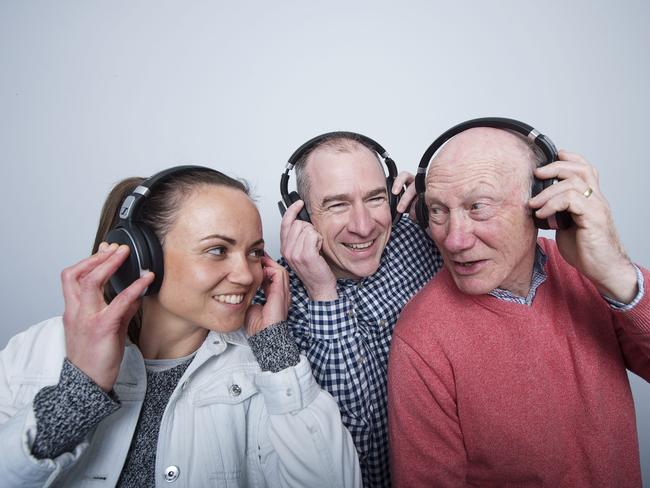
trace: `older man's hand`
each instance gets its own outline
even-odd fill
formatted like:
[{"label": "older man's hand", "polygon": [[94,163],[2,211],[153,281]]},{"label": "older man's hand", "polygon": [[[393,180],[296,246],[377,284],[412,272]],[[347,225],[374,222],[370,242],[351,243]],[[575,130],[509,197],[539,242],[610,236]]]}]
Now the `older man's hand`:
[{"label": "older man's hand", "polygon": [[535,170],[536,176],[541,179],[557,178],[561,181],[551,186],[529,201],[530,207],[534,209],[537,217],[546,218],[554,213],[567,210],[572,216],[575,225],[569,229],[557,231],[556,236],[558,247],[564,259],[594,283],[599,292],[623,303],[630,303],[638,291],[635,271],[625,251],[616,231],[609,205],[600,190],[597,171],[580,155],[563,150],[559,151],[559,160]]}]

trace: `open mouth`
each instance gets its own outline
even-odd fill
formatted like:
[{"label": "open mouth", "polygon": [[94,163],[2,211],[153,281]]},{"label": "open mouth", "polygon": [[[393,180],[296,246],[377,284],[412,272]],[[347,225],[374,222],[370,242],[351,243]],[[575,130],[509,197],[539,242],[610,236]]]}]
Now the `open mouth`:
[{"label": "open mouth", "polygon": [[486,260],[461,261],[453,261],[454,268],[457,273],[464,275],[471,275],[478,272],[483,269]]},{"label": "open mouth", "polygon": [[374,238],[373,240],[367,242],[361,243],[345,243],[344,245],[349,248],[355,250],[363,250],[369,248],[375,242]]},{"label": "open mouth", "polygon": [[221,303],[232,304],[234,305],[242,303],[245,295],[243,294],[225,294],[221,295],[217,295],[213,296],[215,300]]}]

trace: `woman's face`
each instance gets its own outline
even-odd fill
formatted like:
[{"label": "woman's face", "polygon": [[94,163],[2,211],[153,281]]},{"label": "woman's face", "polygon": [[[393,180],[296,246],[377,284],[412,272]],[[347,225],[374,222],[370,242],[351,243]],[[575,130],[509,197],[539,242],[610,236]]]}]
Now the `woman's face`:
[{"label": "woman's face", "polygon": [[164,261],[164,278],[160,291],[156,297],[159,318],[178,322],[178,326],[197,327],[223,332],[235,331],[243,324],[246,311],[262,279],[261,257],[265,254],[260,216],[252,201],[241,191],[224,186],[202,185],[186,197],[165,239],[163,247]]}]

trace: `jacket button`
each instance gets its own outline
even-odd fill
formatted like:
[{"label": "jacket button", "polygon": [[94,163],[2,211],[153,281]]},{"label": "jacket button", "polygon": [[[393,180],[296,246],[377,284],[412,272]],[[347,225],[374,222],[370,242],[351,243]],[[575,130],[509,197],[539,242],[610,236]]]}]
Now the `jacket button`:
[{"label": "jacket button", "polygon": [[177,480],[179,475],[179,469],[176,465],[172,465],[165,468],[164,475],[164,477],[165,481],[169,482],[173,482]]},{"label": "jacket button", "polygon": [[242,391],[240,386],[236,384],[232,384],[229,388],[229,392],[231,396],[236,397],[240,395]]}]

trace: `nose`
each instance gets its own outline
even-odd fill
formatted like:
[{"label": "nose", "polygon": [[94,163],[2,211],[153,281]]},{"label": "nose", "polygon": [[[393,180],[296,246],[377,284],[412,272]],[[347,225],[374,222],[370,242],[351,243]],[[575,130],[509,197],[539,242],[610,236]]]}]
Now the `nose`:
[{"label": "nose", "polygon": [[247,255],[238,253],[230,255],[231,265],[229,276],[230,281],[236,284],[244,286],[249,286],[255,281],[255,275],[252,268],[254,266],[261,266],[260,262],[252,262],[249,260]]},{"label": "nose", "polygon": [[446,225],[446,235],[443,242],[446,249],[452,253],[459,253],[472,247],[475,242],[475,236],[473,232],[473,226],[472,219],[465,215],[461,212],[457,212],[452,210],[449,215]]},{"label": "nose", "polygon": [[367,236],[372,232],[374,225],[371,213],[364,203],[353,205],[350,212],[350,216],[347,227],[349,231],[361,236]]}]

